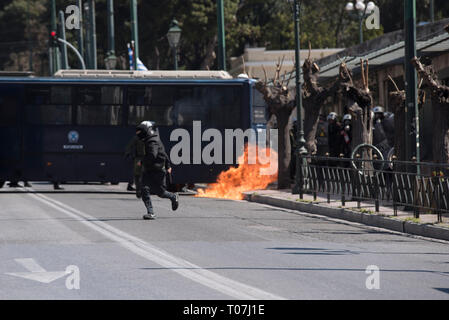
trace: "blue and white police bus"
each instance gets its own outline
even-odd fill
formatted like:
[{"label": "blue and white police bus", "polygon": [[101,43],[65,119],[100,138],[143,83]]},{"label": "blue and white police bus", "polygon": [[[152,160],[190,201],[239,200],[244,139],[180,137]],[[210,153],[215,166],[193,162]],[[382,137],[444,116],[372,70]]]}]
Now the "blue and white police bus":
[{"label": "blue and white police bus", "polygon": [[[255,79],[234,79],[225,71],[147,71],[63,70],[51,77],[0,77],[0,181],[62,181],[85,182],[128,182],[132,176],[132,163],[124,157],[125,147],[134,134],[136,125],[144,120],[156,121],[162,141],[168,150],[176,143],[170,140],[170,133],[177,128],[182,128],[192,133],[193,121],[201,121],[202,129],[214,128],[220,130],[238,128],[245,130],[249,128],[259,129],[265,127],[267,120],[266,106],[261,96],[254,87]],[[173,183],[213,182],[218,174],[230,166],[225,164],[182,163],[173,167]]]}]

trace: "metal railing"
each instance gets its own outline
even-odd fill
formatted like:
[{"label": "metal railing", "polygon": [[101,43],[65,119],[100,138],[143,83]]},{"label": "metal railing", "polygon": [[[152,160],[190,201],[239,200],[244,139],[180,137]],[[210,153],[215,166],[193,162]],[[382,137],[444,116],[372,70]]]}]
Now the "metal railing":
[{"label": "metal railing", "polygon": [[302,179],[299,192],[302,199],[304,193],[312,194],[315,201],[318,193],[325,193],[329,204],[332,195],[340,198],[342,207],[349,201],[357,201],[357,207],[361,208],[361,202],[374,202],[376,212],[379,212],[380,204],[393,207],[394,215],[397,216],[398,207],[404,206],[403,211],[413,211],[415,218],[419,218],[420,213],[428,213],[437,214],[438,222],[442,222],[442,214],[449,214],[449,165],[432,163],[379,160],[366,160],[359,156],[354,159],[311,156],[300,156]]}]

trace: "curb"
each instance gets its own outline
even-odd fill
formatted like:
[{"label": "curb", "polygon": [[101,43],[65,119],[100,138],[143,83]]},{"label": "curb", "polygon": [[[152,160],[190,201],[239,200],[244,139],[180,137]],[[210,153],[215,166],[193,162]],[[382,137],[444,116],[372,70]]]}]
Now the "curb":
[{"label": "curb", "polygon": [[370,226],[382,228],[398,232],[436,239],[449,241],[449,228],[440,227],[430,224],[421,224],[387,217],[374,214],[362,213],[342,208],[334,208],[318,204],[297,202],[295,201],[270,197],[256,194],[244,193],[244,200],[264,204],[270,205],[282,208],[330,217],[363,224]]}]

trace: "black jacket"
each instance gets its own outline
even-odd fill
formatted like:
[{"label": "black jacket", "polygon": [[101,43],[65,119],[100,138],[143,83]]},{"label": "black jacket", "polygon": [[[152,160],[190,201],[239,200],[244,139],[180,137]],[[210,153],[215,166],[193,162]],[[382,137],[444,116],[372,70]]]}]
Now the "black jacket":
[{"label": "black jacket", "polygon": [[170,163],[168,155],[166,154],[164,146],[158,134],[154,132],[154,134],[149,135],[143,139],[145,147],[145,154],[143,160],[144,171],[165,171],[170,167]]}]

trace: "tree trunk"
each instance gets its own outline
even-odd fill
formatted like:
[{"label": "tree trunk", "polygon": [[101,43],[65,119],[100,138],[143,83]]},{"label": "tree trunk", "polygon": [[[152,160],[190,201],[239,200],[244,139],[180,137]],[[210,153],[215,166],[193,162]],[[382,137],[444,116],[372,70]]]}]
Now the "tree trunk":
[{"label": "tree trunk", "polygon": [[278,189],[285,189],[291,187],[290,178],[290,169],[289,167],[291,159],[290,129],[289,121],[291,110],[284,109],[280,109],[276,114],[277,121],[279,130],[278,135],[279,139],[278,144]]},{"label": "tree trunk", "polygon": [[311,97],[304,101],[303,105],[304,109],[304,135],[306,143],[305,146],[309,154],[313,155],[317,153],[316,137],[316,133],[319,120],[319,116],[322,105],[318,106],[314,104],[313,98]]},{"label": "tree trunk", "polygon": [[432,105],[434,121],[432,141],[433,150],[433,161],[440,163],[449,163],[449,104],[440,102],[440,99],[433,97],[432,100]]},{"label": "tree trunk", "polygon": [[394,130],[395,134],[394,143],[394,153],[398,160],[402,161],[406,161],[405,149],[406,141],[405,124],[406,120],[405,109],[405,93],[400,91],[390,93],[390,103],[393,107],[394,113]]},{"label": "tree trunk", "polygon": [[426,85],[430,88],[432,98],[433,118],[433,138],[432,136],[433,144],[433,161],[446,164],[449,163],[449,86],[441,85],[431,65],[424,66],[415,56],[411,61]]}]

